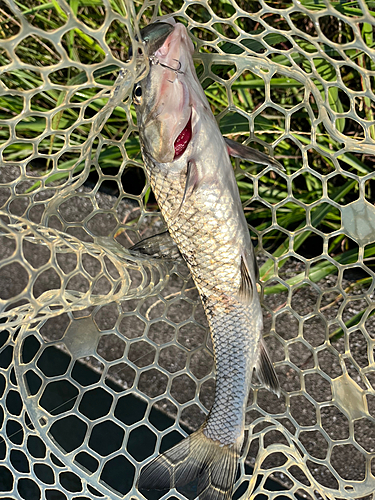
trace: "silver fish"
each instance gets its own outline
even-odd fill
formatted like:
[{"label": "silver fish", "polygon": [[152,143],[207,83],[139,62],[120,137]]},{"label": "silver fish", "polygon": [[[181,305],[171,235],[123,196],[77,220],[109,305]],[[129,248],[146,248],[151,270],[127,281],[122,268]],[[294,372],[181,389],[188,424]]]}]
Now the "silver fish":
[{"label": "silver fish", "polygon": [[149,25],[147,35],[153,42],[146,51],[150,61],[150,70],[147,76],[134,87],[133,96],[138,122],[142,153],[148,178],[170,233],[139,243],[132,248],[154,256],[160,246],[164,258],[172,247],[170,237],[177,244],[179,251],[189,268],[201,298],[210,328],[214,349],[216,372],[216,386],[214,403],[206,420],[200,429],[163,454],[158,456],[142,469],[138,482],[139,489],[165,489],[184,485],[197,478],[197,493],[201,499],[223,500],[231,497],[236,474],[240,450],[243,443],[246,405],[254,367],[260,380],[274,393],[279,394],[279,383],[262,339],[262,312],[256,287],[257,267],[248,227],[244,215],[229,153],[239,157],[281,168],[279,163],[266,155],[223,138],[195,72],[192,56],[194,48],[184,24],[171,22]]}]

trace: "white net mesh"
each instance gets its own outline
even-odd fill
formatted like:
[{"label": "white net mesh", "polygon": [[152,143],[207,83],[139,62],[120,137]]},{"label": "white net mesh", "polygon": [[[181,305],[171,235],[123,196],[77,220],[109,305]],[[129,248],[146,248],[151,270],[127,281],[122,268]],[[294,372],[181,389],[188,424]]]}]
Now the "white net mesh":
[{"label": "white net mesh", "polygon": [[[266,337],[283,390],[280,399],[255,384],[249,398],[246,433],[235,490],[235,498],[373,498],[375,489],[374,292],[375,217],[374,198],[375,106],[374,17],[372,2],[289,1],[152,1],[119,3],[99,0],[46,1],[0,2],[0,249],[0,317],[4,327],[0,335],[0,497],[46,500],[143,497],[134,487],[142,465],[201,424],[212,403],[214,382],[212,354],[204,312],[184,264],[133,256],[125,248],[164,227],[142,169],[134,110],[126,98],[138,75],[134,61],[124,62],[136,32],[158,16],[173,14],[188,27],[196,46],[196,68],[223,133],[274,155],[285,165],[285,173],[236,163],[236,171],[244,208],[260,261]],[[193,498],[193,490],[150,493],[148,498]]]}]

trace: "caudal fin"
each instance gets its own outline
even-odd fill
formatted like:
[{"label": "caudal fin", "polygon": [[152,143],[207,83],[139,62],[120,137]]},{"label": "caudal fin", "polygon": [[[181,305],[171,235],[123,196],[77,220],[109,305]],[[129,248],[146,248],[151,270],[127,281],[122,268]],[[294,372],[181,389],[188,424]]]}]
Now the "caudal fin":
[{"label": "caudal fin", "polygon": [[198,478],[197,494],[200,500],[229,500],[231,497],[236,474],[239,455],[239,446],[235,444],[231,445],[224,445],[205,436],[202,428],[153,460],[142,469],[138,482],[138,489],[167,489],[185,485]]}]

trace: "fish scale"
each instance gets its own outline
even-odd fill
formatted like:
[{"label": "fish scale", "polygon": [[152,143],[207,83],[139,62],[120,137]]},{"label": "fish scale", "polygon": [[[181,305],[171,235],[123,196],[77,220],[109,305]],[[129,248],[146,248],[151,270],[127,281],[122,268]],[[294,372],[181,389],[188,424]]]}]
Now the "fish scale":
[{"label": "fish scale", "polygon": [[176,242],[182,255],[187,257],[187,262],[200,292],[207,296],[220,285],[221,294],[225,288],[226,293],[237,294],[240,284],[240,253],[235,251],[231,242],[241,239],[241,231],[237,224],[238,214],[230,211],[226,215],[225,219],[221,216],[222,211],[216,209],[225,205],[225,198],[221,190],[217,189],[215,193],[216,202],[206,211],[200,202],[194,198],[184,204],[177,218],[172,216],[178,207],[183,195],[183,189],[160,169],[155,168],[153,164],[146,163],[146,172],[150,180],[150,183],[171,235]]},{"label": "fish scale", "polygon": [[[230,210],[225,214],[227,218],[222,219],[226,198],[220,189],[210,189],[216,201],[206,212],[194,195],[182,207],[178,217],[172,217],[182,198],[184,190],[170,175],[165,175],[165,169],[155,168],[153,161],[145,161],[146,169],[153,191],[169,230],[186,261],[201,297],[209,324],[215,354],[216,378],[215,401],[204,431],[205,436],[220,442],[223,446],[236,444],[236,456],[242,444],[246,402],[252,372],[257,354],[254,348],[254,336],[259,336],[262,326],[259,296],[255,295],[251,309],[229,295],[223,297],[223,289],[230,295],[237,296],[240,285],[240,255],[229,242],[241,239],[241,229],[238,225],[238,213]],[[225,237],[228,243],[222,243]]]},{"label": "fish scale", "polygon": [[231,304],[232,311],[225,314],[218,313],[217,301],[211,300],[204,307],[210,326],[216,361],[216,384],[214,405],[211,410],[205,433],[208,437],[219,440],[222,444],[229,445],[236,442],[241,446],[243,437],[244,411],[238,411],[239,407],[243,410],[247,402],[248,389],[252,372],[247,368],[254,365],[256,353],[252,350],[242,340],[239,332],[249,327],[250,319],[247,310],[237,303]]},{"label": "fish scale", "polygon": [[[231,495],[235,478],[240,450],[243,442],[246,407],[252,374],[255,367],[259,378],[274,392],[279,392],[278,380],[261,339],[262,329],[262,312],[256,288],[256,266],[253,249],[228,150],[242,155],[250,149],[242,145],[239,153],[233,140],[228,145],[222,136],[195,73],[192,57],[193,46],[183,25],[160,24],[155,24],[155,32],[161,39],[160,46],[153,38],[149,72],[146,78],[136,85],[132,98],[136,108],[142,154],[148,179],[169,231],[167,238],[173,239],[189,268],[200,295],[207,318],[213,343],[216,373],[216,383],[214,403],[204,424],[193,434],[153,460],[142,469],[138,484],[139,489],[160,489],[182,486],[197,478],[197,493],[201,500],[226,500]],[[155,242],[138,243],[133,248],[153,256],[164,235],[155,235]],[[148,28],[147,36],[152,38],[152,29]],[[168,241],[160,246],[169,247]]]}]

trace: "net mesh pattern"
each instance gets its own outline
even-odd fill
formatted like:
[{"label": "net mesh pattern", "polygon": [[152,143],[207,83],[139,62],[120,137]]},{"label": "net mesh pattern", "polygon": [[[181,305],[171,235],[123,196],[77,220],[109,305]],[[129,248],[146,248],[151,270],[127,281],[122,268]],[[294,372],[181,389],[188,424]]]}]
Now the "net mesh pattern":
[{"label": "net mesh pattern", "polygon": [[[180,262],[138,257],[127,250],[134,242],[163,230],[164,225],[143,172],[134,110],[128,96],[140,72],[134,60],[126,61],[129,44],[142,27],[160,16],[171,14],[187,25],[196,47],[196,69],[223,133],[277,157],[287,170],[275,172],[269,167],[234,163],[244,208],[261,266],[260,290],[264,305],[265,337],[283,390],[279,399],[254,382],[248,403],[245,438],[235,489],[235,498],[374,498],[375,480],[374,274],[371,264],[375,252],[374,163],[375,142],[374,49],[374,19],[371,3],[314,1],[273,2],[153,1],[119,3],[101,0],[12,2],[0,3],[0,249],[0,431],[0,497],[25,499],[142,498],[135,485],[140,469],[148,460],[200,426],[212,404],[214,381],[212,349],[204,313],[187,268]],[[164,498],[192,498],[192,491],[176,490],[159,493]]]}]

